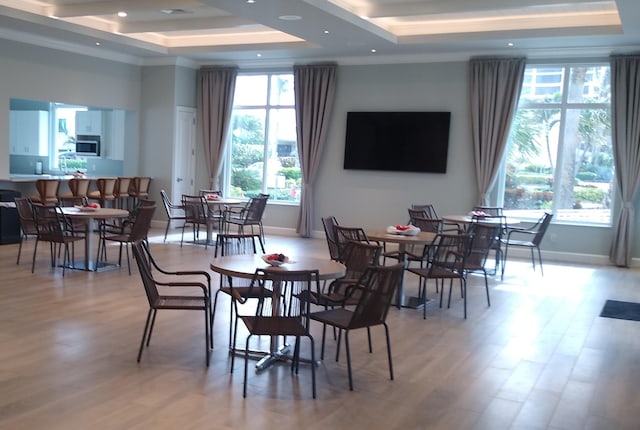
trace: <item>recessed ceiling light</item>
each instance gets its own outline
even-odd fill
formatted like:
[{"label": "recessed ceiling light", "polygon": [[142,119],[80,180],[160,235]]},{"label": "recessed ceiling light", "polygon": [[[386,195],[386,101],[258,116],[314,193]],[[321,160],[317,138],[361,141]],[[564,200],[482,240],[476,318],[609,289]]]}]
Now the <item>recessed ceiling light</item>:
[{"label": "recessed ceiling light", "polygon": [[510,42],[506,44],[510,47],[513,47],[514,45],[514,43]]},{"label": "recessed ceiling light", "polygon": [[258,52],[257,57],[261,57],[262,55],[263,54],[259,53]]},{"label": "recessed ceiling light", "polygon": [[255,3],[255,0],[247,0],[248,5],[249,4],[251,4]]},{"label": "recessed ceiling light", "polygon": [[329,34],[329,31],[328,30],[324,30],[323,33],[325,34]]},{"label": "recessed ceiling light", "polygon": [[375,49],[371,49],[371,53],[375,53],[378,51]]},{"label": "recessed ceiling light", "polygon": [[295,15],[281,15],[283,16],[279,16],[278,19],[286,21],[290,21],[301,20],[302,18],[301,16]]},{"label": "recessed ceiling light", "polygon": [[102,44],[99,42],[95,42],[96,47],[97,46],[100,46]]},{"label": "recessed ceiling light", "polygon": [[123,11],[119,11],[117,14],[117,16],[122,17],[126,17],[128,15],[127,12]]}]

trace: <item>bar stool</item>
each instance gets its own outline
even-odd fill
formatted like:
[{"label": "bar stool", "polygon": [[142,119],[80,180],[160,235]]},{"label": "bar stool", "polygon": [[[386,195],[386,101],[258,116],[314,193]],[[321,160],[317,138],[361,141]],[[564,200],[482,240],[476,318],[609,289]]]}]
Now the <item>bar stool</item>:
[{"label": "bar stool", "polygon": [[58,195],[60,180],[56,179],[40,179],[36,181],[35,186],[38,194],[32,195],[30,198],[32,202],[39,203],[46,206],[54,206],[58,204]]},{"label": "bar stool", "polygon": [[68,181],[68,185],[70,192],[62,193],[59,194],[59,199],[63,204],[82,205],[87,198],[87,195],[89,191],[91,180],[86,178],[73,178]]},{"label": "bar stool", "polygon": [[134,177],[131,182],[131,185],[129,190],[129,194],[133,201],[132,207],[137,207],[137,202],[140,200],[144,200],[149,198],[149,190],[151,178],[149,177]]},{"label": "bar stool", "polygon": [[116,178],[97,178],[96,183],[97,191],[92,191],[87,194],[87,198],[91,200],[97,200],[102,207],[106,207],[106,202],[111,202],[111,206],[115,205],[113,204],[115,197],[114,192],[117,180]]},{"label": "bar stool", "polygon": [[114,201],[114,206],[121,209],[128,209],[128,204],[127,202],[129,198],[129,190],[132,178],[128,177],[119,177],[117,179],[114,191],[115,200]]}]

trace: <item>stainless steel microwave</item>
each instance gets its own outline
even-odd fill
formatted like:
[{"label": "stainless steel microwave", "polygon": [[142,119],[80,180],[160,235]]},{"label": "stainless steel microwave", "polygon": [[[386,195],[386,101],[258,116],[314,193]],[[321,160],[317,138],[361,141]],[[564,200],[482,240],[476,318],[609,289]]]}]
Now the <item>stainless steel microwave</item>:
[{"label": "stainless steel microwave", "polygon": [[83,156],[100,156],[100,136],[90,135],[77,135],[76,140],[76,154]]}]

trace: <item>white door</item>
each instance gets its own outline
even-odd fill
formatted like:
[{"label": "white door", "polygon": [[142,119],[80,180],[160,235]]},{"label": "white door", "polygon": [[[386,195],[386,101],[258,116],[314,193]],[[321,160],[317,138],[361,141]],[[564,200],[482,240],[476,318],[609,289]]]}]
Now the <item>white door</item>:
[{"label": "white door", "polygon": [[195,194],[196,141],[196,109],[185,107],[177,107],[176,112],[176,134],[174,144],[174,159],[172,197],[172,201],[179,202],[183,194],[191,195]]}]

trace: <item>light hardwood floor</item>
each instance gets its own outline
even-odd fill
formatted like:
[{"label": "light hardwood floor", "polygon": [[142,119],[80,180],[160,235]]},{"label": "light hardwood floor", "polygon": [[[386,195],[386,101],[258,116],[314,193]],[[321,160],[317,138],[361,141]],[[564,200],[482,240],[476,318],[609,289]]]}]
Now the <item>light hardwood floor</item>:
[{"label": "light hardwood floor", "polygon": [[[418,310],[392,308],[389,317],[396,380],[389,380],[382,328],[373,330],[374,354],[367,353],[365,331],[351,334],[355,391],[349,392],[345,360],[334,361],[335,341],[328,341],[326,357],[317,370],[318,398],[311,399],[310,370],[302,364],[298,377],[291,374],[288,365],[278,364],[258,374],[250,366],[248,398],[242,399],[242,358],[237,358],[235,373],[229,373],[227,296],[222,297],[215,325],[215,344],[209,369],[204,365],[203,322],[198,312],[160,311],[151,343],[137,364],[136,356],[148,305],[136,270],[128,277],[126,268],[100,273],[69,271],[63,279],[61,270],[48,267],[48,247],[39,250],[35,275],[30,272],[33,239],[23,248],[23,262],[16,266],[17,245],[0,245],[0,429],[240,429],[244,428],[315,429],[345,428],[358,429],[639,429],[640,421],[640,323],[598,317],[606,299],[640,301],[640,274],[638,270],[546,264],[544,278],[526,262],[509,261],[504,282],[490,278],[492,306],[487,308],[481,278],[473,276],[470,282],[468,320],[462,319],[462,303],[457,289],[450,310],[430,303],[426,321]],[[214,250],[192,245],[179,247],[179,234],[162,244],[162,230],[153,231],[151,248],[156,257],[165,267],[207,269]],[[328,257],[325,240],[267,236],[267,252],[308,253]],[[416,279],[408,277],[408,290],[415,291]],[[319,346],[320,326],[313,327]],[[109,254],[116,259],[116,248]]]}]

